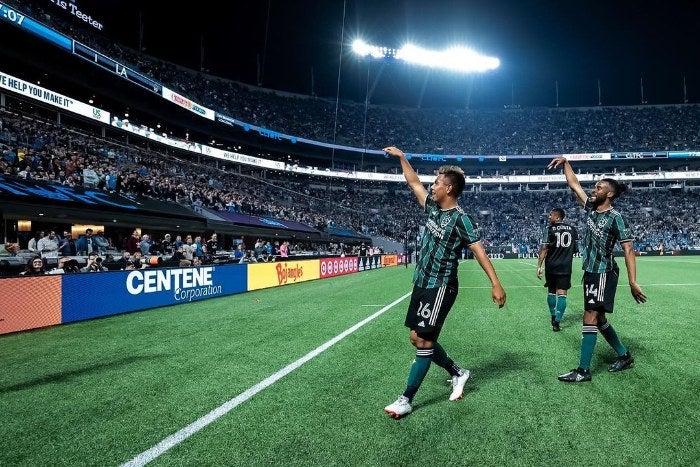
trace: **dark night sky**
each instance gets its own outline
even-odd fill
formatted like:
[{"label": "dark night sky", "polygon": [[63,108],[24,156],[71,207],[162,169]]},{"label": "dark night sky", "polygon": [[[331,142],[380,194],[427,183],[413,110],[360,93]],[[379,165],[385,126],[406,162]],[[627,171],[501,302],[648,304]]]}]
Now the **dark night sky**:
[{"label": "dark night sky", "polygon": [[641,78],[644,85],[644,99],[650,104],[681,103],[685,76],[688,101],[700,103],[700,50],[697,36],[700,31],[700,1],[654,1],[634,0],[582,1],[576,0],[506,1],[346,0],[270,0],[213,2],[205,0],[187,2],[181,7],[165,1],[105,0],[75,0],[79,7],[105,24],[104,34],[137,49],[139,42],[139,16],[143,27],[141,43],[147,53],[196,69],[200,67],[203,49],[203,67],[213,74],[255,85],[259,76],[264,87],[307,94],[313,90],[318,96],[336,98],[344,6],[345,42],[340,79],[340,98],[364,101],[368,85],[373,83],[381,68],[381,62],[367,63],[351,55],[348,45],[356,36],[377,44],[399,47],[408,39],[421,46],[439,48],[460,42],[501,60],[501,69],[482,75],[461,75],[424,69],[390,62],[384,67],[371,101],[377,104],[417,105],[424,84],[423,106],[476,107],[499,107],[512,102],[524,106],[552,106],[556,103],[555,80],[559,84],[559,106],[598,105],[598,83],[600,79],[603,105],[632,105],[641,103]]}]

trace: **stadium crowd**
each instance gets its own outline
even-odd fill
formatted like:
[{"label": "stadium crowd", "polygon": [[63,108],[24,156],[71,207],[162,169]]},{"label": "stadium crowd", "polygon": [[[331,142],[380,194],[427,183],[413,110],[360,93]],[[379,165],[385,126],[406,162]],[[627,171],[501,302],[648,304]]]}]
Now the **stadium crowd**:
[{"label": "stadium crowd", "polygon": [[[237,119],[296,136],[359,147],[379,148],[396,141],[411,152],[438,154],[552,154],[608,151],[697,150],[700,145],[700,105],[570,109],[522,109],[490,110],[389,108],[342,101],[335,125],[335,102],[313,97],[284,94],[256,88],[179,67],[85,33],[52,18],[34,3],[20,5],[58,28],[202,104]],[[404,186],[356,181],[320,180],[302,175],[261,170],[245,176],[236,165],[165,148],[156,149],[107,139],[80,128],[54,124],[40,117],[7,111],[0,113],[0,174],[73,187],[98,189],[135,199],[148,198],[185,205],[195,210],[231,211],[296,221],[316,228],[340,227],[374,237],[414,244],[423,215],[413,207],[412,195]],[[523,191],[505,187],[498,191],[466,190],[460,202],[482,226],[485,246],[492,251],[536,254],[548,212],[555,206],[567,210],[567,220],[575,225],[584,216],[567,189]],[[697,190],[635,189],[617,203],[631,220],[638,250],[675,250],[700,248],[700,194]],[[183,237],[204,237],[204,232],[172,232]],[[110,246],[120,252],[127,247],[117,241]],[[232,243],[221,248],[238,249]],[[476,170],[464,163],[467,172]]]},{"label": "stadium crowd", "polygon": [[340,100],[336,120],[336,100],[264,90],[182,67],[136,51],[64,21],[36,2],[23,2],[18,8],[45,21],[53,27],[114,58],[195,101],[232,118],[289,135],[361,148],[380,148],[394,142],[412,153],[480,155],[499,154],[555,154],[584,152],[694,150],[700,147],[700,105],[569,108],[528,108],[492,110],[391,108],[373,104],[366,109],[364,104]]},{"label": "stadium crowd", "polygon": [[[366,234],[402,241],[407,230],[412,230],[411,239],[416,236],[415,227],[421,224],[421,213],[409,208],[412,195],[395,185],[348,181],[326,184],[304,176],[268,171],[263,178],[252,177],[219,167],[212,161],[197,162],[184,155],[177,156],[133,146],[122,146],[106,140],[37,120],[6,113],[0,115],[2,126],[0,133],[0,174],[69,186],[96,188],[134,198],[151,198],[189,206],[196,211],[206,209],[247,213],[297,221],[312,226],[338,226]],[[573,221],[583,216],[566,189],[546,191],[466,191],[460,201],[484,227],[487,245],[501,251],[536,252],[547,212],[556,204],[570,211],[568,218]],[[700,247],[697,227],[700,220],[698,191],[677,191],[665,189],[645,190],[638,189],[620,202],[635,224],[640,249],[663,247],[667,250]]]}]

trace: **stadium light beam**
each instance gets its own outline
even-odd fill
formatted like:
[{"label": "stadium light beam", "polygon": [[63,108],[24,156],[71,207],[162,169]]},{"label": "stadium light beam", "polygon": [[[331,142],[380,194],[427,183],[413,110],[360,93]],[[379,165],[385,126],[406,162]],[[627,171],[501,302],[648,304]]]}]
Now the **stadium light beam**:
[{"label": "stadium light beam", "polygon": [[463,72],[483,72],[499,68],[500,62],[499,58],[485,56],[480,54],[469,48],[457,46],[452,47],[442,51],[434,51],[421,48],[411,44],[407,44],[397,52],[396,58],[407,62],[429,67],[446,69]]},{"label": "stadium light beam", "polygon": [[399,49],[370,45],[358,39],[353,42],[352,47],[353,52],[363,57],[370,56],[377,59],[386,58],[391,58],[404,61],[404,62],[432,68],[438,68],[466,73],[479,72],[484,72],[498,68],[501,62],[498,58],[482,55],[467,47],[455,46],[442,51],[435,51],[422,48],[412,44],[408,44]]}]

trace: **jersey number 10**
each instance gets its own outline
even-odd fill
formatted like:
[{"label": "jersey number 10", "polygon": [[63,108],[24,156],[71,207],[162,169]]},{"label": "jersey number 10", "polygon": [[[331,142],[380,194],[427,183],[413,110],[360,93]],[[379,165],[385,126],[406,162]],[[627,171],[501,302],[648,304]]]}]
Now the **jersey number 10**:
[{"label": "jersey number 10", "polygon": [[572,236],[570,232],[555,232],[556,240],[556,246],[557,248],[561,247],[566,248],[570,246],[572,242]]}]

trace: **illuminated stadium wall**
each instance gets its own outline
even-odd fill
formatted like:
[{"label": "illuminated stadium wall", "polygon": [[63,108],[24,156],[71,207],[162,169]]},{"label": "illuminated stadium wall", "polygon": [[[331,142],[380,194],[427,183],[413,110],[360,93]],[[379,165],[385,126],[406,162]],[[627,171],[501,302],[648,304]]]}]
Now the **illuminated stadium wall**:
[{"label": "illuminated stadium wall", "polygon": [[297,260],[252,264],[215,265],[196,268],[164,268],[30,277],[0,278],[0,284],[6,290],[22,290],[22,294],[10,293],[3,297],[0,312],[0,334],[9,333],[131,312],[242,293],[249,291],[362,272],[385,267],[403,265],[407,258],[403,255],[375,255],[366,257],[351,256],[306,260]]}]

